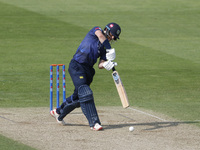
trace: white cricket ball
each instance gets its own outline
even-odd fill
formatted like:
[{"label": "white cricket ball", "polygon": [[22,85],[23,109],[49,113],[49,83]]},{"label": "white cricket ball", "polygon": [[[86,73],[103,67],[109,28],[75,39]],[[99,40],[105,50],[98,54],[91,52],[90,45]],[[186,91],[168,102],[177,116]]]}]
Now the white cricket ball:
[{"label": "white cricket ball", "polygon": [[134,129],[134,127],[132,125],[130,128],[129,126],[129,130],[131,133]]}]

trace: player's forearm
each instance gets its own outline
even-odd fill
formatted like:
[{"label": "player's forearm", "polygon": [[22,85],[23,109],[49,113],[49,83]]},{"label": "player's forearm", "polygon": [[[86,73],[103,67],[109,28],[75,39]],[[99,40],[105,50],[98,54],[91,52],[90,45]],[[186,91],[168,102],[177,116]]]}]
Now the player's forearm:
[{"label": "player's forearm", "polygon": [[103,62],[104,64],[105,60],[100,60],[98,66],[99,69],[103,69],[104,67],[103,66]]},{"label": "player's forearm", "polygon": [[97,30],[95,33],[101,43],[103,44],[103,42],[107,39],[104,35],[100,30]]},{"label": "player's forearm", "polygon": [[97,30],[95,33],[99,40],[105,47],[107,49],[111,49],[111,45],[110,45],[109,41],[105,36],[100,30]]}]

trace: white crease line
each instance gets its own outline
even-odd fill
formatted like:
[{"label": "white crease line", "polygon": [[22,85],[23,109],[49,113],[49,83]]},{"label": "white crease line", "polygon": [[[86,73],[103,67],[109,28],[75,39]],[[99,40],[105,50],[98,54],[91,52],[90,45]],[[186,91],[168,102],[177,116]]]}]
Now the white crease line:
[{"label": "white crease line", "polygon": [[152,117],[158,119],[162,121],[168,121],[164,119],[163,119],[151,114],[144,112],[140,110],[135,109],[130,107],[128,107],[128,108],[138,112]]},{"label": "white crease line", "polygon": [[7,120],[14,123],[18,123],[17,122],[8,118],[1,116],[0,117],[1,118]]}]

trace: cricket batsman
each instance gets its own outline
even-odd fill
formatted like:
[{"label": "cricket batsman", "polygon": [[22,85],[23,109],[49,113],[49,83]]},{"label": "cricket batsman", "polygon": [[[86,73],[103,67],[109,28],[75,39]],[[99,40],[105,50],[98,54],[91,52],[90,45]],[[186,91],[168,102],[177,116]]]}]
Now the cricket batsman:
[{"label": "cricket batsman", "polygon": [[95,74],[95,70],[93,67],[99,57],[98,69],[102,69],[105,68],[106,70],[110,70],[118,64],[112,61],[116,58],[115,48],[111,48],[111,43],[118,40],[121,32],[120,26],[116,23],[110,23],[105,26],[104,31],[98,26],[93,27],[87,34],[83,40],[80,44],[69,65],[68,71],[70,75],[74,85],[74,90],[73,94],[66,99],[66,101],[61,104],[61,106],[57,108],[50,111],[51,116],[53,116],[59,124],[65,125],[63,118],[72,111],[76,108],[81,107],[83,113],[87,119],[91,129],[98,131],[103,129],[98,115],[94,101],[93,92],[90,86],[93,80]]}]

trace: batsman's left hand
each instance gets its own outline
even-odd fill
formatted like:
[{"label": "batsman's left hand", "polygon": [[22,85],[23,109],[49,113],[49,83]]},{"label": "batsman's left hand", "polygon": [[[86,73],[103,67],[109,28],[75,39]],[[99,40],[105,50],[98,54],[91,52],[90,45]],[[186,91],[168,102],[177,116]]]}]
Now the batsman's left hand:
[{"label": "batsman's left hand", "polygon": [[106,49],[106,53],[107,51],[106,55],[106,59],[112,61],[116,58],[115,48],[114,50],[114,48],[110,49]]}]

